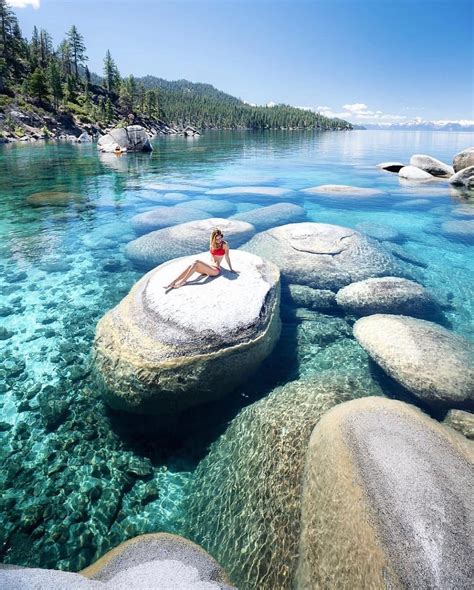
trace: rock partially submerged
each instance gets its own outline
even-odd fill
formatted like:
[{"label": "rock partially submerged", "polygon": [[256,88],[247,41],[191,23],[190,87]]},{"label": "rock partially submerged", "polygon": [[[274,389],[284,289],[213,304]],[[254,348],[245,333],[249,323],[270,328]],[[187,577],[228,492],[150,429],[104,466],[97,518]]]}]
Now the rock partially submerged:
[{"label": "rock partially submerged", "polygon": [[382,278],[372,278],[351,284],[339,290],[336,296],[337,304],[347,311],[362,316],[380,313],[401,314],[425,317],[439,314],[440,307],[436,300],[424,287],[413,281],[397,277],[384,277]]},{"label": "rock partially submerged", "polygon": [[456,173],[468,167],[474,166],[474,147],[470,147],[463,150],[454,156],[453,161],[453,168]]},{"label": "rock partially submerged", "polygon": [[167,227],[193,221],[205,219],[209,217],[208,213],[197,208],[187,207],[180,207],[160,206],[136,215],[131,218],[131,224],[136,233],[143,234]]},{"label": "rock partially submerged", "polygon": [[149,152],[153,150],[147,133],[145,129],[139,125],[132,125],[126,127],[113,129],[98,140],[97,146],[100,151],[107,152],[114,152],[117,148],[128,151],[142,151]]},{"label": "rock partially submerged", "polygon": [[386,196],[385,192],[381,190],[369,188],[343,185],[337,185],[327,184],[308,188],[301,191],[306,194],[315,196],[328,202],[332,202],[336,203],[341,200],[354,200],[361,202],[367,199],[371,200],[382,196]]},{"label": "rock partially submerged", "polygon": [[243,248],[274,262],[280,269],[284,280],[289,283],[300,284],[317,289],[337,290],[350,283],[375,276],[390,276],[399,275],[402,271],[392,255],[376,241],[352,229],[334,225],[307,222],[305,223],[291,224],[271,229],[256,235]]},{"label": "rock partially submerged", "polygon": [[401,315],[392,315],[376,314],[358,320],[354,326],[354,335],[360,344],[372,358],[389,375],[416,396],[431,406],[461,407],[474,401],[474,344],[461,336],[457,335],[434,323]]},{"label": "rock partially submerged", "polygon": [[446,425],[456,430],[469,439],[474,439],[474,415],[470,412],[461,410],[457,410],[451,409],[447,414],[443,422]]},{"label": "rock partially submerged", "polygon": [[[222,231],[231,249],[237,248],[250,239],[255,233],[254,227],[246,222],[231,219],[211,218],[181,224],[151,232],[132,241],[125,247],[125,255],[140,268],[150,269],[173,258],[190,255],[194,252],[199,252],[209,248],[209,240],[211,231],[217,227]],[[210,262],[209,254],[205,260]]]},{"label": "rock partially submerged", "polygon": [[450,166],[437,159],[427,155],[420,155],[416,154],[418,155],[413,155],[410,159],[410,165],[418,168],[428,173],[433,176],[444,177],[451,177],[454,173],[454,169]]},{"label": "rock partially submerged", "polygon": [[306,217],[306,212],[304,208],[294,204],[288,203],[280,203],[269,206],[262,207],[234,215],[232,219],[244,221],[253,225],[257,231],[263,231],[272,227],[293,222],[303,221]]},{"label": "rock partially submerged", "polygon": [[415,166],[410,165],[404,167],[400,169],[398,173],[400,177],[410,180],[419,180],[423,181],[428,180],[433,180],[433,176],[427,172]]},{"label": "rock partially submerged", "polygon": [[197,258],[204,259],[208,252],[195,256],[173,260],[158,267],[143,277],[120,303],[103,317],[97,325],[95,343],[95,369],[99,385],[108,403],[114,408],[139,413],[176,414],[188,408],[224,397],[252,374],[271,351],[279,336],[280,329],[279,308],[280,293],[279,272],[275,265],[245,252],[235,249],[232,253],[232,264],[239,274],[234,275],[223,269],[220,276],[208,278],[168,291],[164,288]]},{"label": "rock partially submerged", "polygon": [[453,185],[463,187],[469,189],[474,189],[474,165],[467,167],[462,169],[455,174],[449,179],[449,183]]},{"label": "rock partially submerged", "polygon": [[377,397],[371,397],[342,403],[325,414],[313,431],[308,448],[303,482],[302,527],[299,549],[299,568],[295,587],[302,589],[313,588],[402,589],[427,588],[469,590],[474,574],[472,561],[474,533],[471,520],[473,444],[428,417],[410,405]]},{"label": "rock partially submerged", "polygon": [[377,165],[377,169],[378,168],[391,172],[396,173],[400,172],[398,171],[405,166],[405,164],[398,162],[385,162]]},{"label": "rock partially submerged", "polygon": [[3,590],[60,590],[127,590],[131,588],[135,590],[168,589],[175,588],[205,590],[232,590],[226,574],[219,564],[199,546],[179,536],[163,533],[141,535],[123,543],[106,554],[95,563],[79,573],[73,573],[35,568],[27,568],[5,565],[0,565],[0,584]]},{"label": "rock partially submerged", "polygon": [[337,307],[336,302],[336,297],[334,292],[326,289],[315,289],[302,285],[291,284],[286,286],[282,294],[289,298],[294,306],[315,310],[333,310]]},{"label": "rock partially submerged", "polygon": [[56,191],[46,191],[32,194],[27,199],[27,203],[35,207],[67,207],[70,205],[83,205],[88,200],[85,196],[77,193]]}]

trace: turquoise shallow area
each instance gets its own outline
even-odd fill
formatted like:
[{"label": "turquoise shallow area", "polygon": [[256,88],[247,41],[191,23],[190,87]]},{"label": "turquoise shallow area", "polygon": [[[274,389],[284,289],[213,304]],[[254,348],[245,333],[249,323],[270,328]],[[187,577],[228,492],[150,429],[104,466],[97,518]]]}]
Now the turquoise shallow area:
[{"label": "turquoise shallow area", "polygon": [[[207,448],[241,407],[266,394],[278,384],[330,370],[366,382],[368,388],[392,387],[370,369],[367,357],[352,337],[351,318],[286,308],[281,341],[256,379],[225,404],[185,431],[141,435],[125,423],[140,424],[140,417],[130,416],[124,421],[111,414],[98,396],[90,373],[90,353],[96,322],[125,295],[142,274],[123,255],[124,246],[135,237],[130,224],[131,216],[169,202],[177,192],[189,199],[207,199],[206,190],[236,186],[268,186],[292,189],[286,197],[238,195],[222,196],[242,211],[286,200],[304,206],[310,220],[353,227],[364,221],[388,225],[400,231],[401,246],[423,265],[406,264],[409,271],[447,306],[444,315],[445,325],[457,333],[474,339],[474,267],[473,244],[464,239],[452,240],[441,235],[443,221],[474,218],[474,202],[439,179],[429,183],[409,183],[374,167],[378,162],[396,160],[407,162],[413,153],[429,154],[449,163],[455,153],[474,144],[474,134],[458,133],[365,131],[316,133],[313,132],[211,132],[194,139],[176,137],[156,139],[153,154],[99,155],[94,145],[42,144],[0,146],[0,411],[1,507],[4,526],[0,527],[0,559],[13,564],[79,570],[120,542],[138,534],[155,531],[184,532],[186,487]],[[331,203],[299,191],[319,184],[343,184],[381,189],[387,194],[372,200]],[[33,207],[27,200],[32,194],[49,191],[76,194],[60,206]]]}]

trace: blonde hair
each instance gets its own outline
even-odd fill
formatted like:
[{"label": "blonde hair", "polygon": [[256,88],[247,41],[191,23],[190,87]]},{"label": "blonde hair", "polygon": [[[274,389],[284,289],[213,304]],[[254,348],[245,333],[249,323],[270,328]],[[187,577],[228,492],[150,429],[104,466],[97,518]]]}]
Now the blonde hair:
[{"label": "blonde hair", "polygon": [[219,236],[223,236],[223,234],[221,230],[217,228],[211,232],[210,241],[210,248],[213,249],[217,249],[218,245],[217,246],[216,238]]}]

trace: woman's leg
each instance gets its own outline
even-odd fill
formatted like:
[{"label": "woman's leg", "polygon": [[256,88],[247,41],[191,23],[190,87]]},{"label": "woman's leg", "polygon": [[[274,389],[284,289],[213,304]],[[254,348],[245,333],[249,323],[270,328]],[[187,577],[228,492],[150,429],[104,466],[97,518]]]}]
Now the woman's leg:
[{"label": "woman's leg", "polygon": [[198,260],[197,260],[184,271],[171,285],[174,286],[180,286],[184,285],[189,278],[196,272],[209,276],[217,276],[220,272],[218,268],[207,264]]}]

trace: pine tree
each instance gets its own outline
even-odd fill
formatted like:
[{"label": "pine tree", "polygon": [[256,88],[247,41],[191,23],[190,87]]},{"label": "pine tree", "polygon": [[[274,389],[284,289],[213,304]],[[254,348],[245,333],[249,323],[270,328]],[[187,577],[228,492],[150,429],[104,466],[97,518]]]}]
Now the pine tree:
[{"label": "pine tree", "polygon": [[72,74],[72,56],[70,44],[67,40],[63,40],[60,44],[58,50],[58,54],[61,65],[61,75],[63,79]]},{"label": "pine tree", "polygon": [[42,104],[44,100],[48,95],[48,90],[47,78],[43,69],[38,66],[31,75],[29,81],[29,86],[31,94]]},{"label": "pine tree", "polygon": [[8,82],[14,78],[16,72],[20,72],[23,68],[22,59],[23,55],[23,41],[16,16],[7,4],[5,0],[0,0],[0,92],[4,91]]},{"label": "pine tree", "polygon": [[120,82],[120,76],[119,71],[108,49],[106,55],[104,59],[104,82],[106,90],[110,93],[115,92],[118,90]]},{"label": "pine tree", "polygon": [[105,105],[105,120],[107,124],[111,123],[114,117],[114,114],[112,102],[111,102],[110,98],[107,98]]},{"label": "pine tree", "polygon": [[67,39],[69,43],[71,51],[75,77],[77,80],[79,77],[79,73],[78,66],[79,66],[89,59],[86,55],[86,49],[82,35],[78,31],[74,24],[67,34]]},{"label": "pine tree", "polygon": [[49,33],[45,30],[41,29],[39,36],[39,63],[42,68],[46,68],[50,62],[51,56],[53,52],[52,43],[52,39]]},{"label": "pine tree", "polygon": [[53,99],[53,103],[56,110],[59,108],[60,101],[61,101],[64,95],[62,86],[60,68],[58,63],[56,59],[50,61],[48,75],[49,73],[49,83],[51,88],[51,92]]}]

